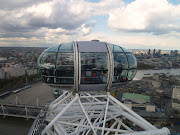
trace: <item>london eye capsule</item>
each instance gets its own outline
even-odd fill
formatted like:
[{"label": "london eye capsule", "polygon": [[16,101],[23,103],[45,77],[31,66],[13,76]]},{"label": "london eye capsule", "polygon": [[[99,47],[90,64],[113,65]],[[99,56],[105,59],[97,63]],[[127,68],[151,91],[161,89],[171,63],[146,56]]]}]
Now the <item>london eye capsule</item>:
[{"label": "london eye capsule", "polygon": [[76,41],[78,42],[61,43],[63,44],[46,49],[40,56],[38,60],[38,72],[43,82],[44,82],[53,87],[75,92],[80,92],[85,91],[89,92],[94,91],[110,91],[110,90],[118,87],[122,84],[132,80],[136,73],[137,68],[137,64],[135,56],[129,51],[120,46],[104,42],[94,41]]}]

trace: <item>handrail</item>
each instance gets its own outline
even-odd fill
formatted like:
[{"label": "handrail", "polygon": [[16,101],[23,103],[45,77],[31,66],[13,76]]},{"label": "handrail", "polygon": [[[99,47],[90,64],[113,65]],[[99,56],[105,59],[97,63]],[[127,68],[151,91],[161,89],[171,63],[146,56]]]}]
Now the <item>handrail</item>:
[{"label": "handrail", "polygon": [[33,124],[30,129],[28,133],[28,135],[40,135],[42,131],[43,128],[42,127],[45,120],[46,113],[45,112],[41,110],[40,112],[34,121]]}]

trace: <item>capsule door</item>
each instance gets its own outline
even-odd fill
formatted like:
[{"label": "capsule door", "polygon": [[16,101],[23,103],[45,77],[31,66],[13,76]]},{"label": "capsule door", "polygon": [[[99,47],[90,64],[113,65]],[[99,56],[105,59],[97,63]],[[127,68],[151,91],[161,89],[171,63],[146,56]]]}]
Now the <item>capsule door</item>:
[{"label": "capsule door", "polygon": [[103,91],[105,90],[107,86],[108,76],[108,57],[107,48],[105,44],[101,42],[91,41],[93,42],[87,42],[83,41],[81,42],[77,42],[79,55],[79,91],[86,91],[90,92],[97,91]]}]

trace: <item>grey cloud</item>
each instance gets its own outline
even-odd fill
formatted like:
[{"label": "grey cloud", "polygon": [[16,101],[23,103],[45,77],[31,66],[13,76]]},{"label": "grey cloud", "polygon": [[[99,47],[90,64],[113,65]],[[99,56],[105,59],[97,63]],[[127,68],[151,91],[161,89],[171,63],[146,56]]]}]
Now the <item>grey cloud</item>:
[{"label": "grey cloud", "polygon": [[132,32],[135,33],[152,33],[154,35],[160,35],[169,33],[174,31],[175,32],[180,32],[180,25],[174,23],[175,19],[173,18],[168,17],[170,18],[165,17],[167,16],[162,17],[162,16],[155,15],[151,17],[148,20],[148,22],[145,28],[143,29],[138,29],[132,28],[130,29],[116,28],[116,31]]},{"label": "grey cloud", "polygon": [[179,32],[180,30],[180,24],[178,23],[180,18],[180,5],[174,5],[170,4],[167,0],[161,0],[157,1],[155,0],[149,1],[137,0],[121,8],[117,8],[114,12],[109,13],[109,18],[108,23],[111,28],[116,31],[132,32],[141,33],[150,33],[156,35],[166,34],[168,33],[175,32]]},{"label": "grey cloud", "polygon": [[[18,36],[17,37],[28,35],[30,34],[26,34],[26,33],[37,30],[44,27],[47,28],[52,29],[61,28],[69,30],[70,31],[66,33],[68,34],[82,25],[83,23],[84,22],[88,20],[90,16],[84,17],[85,16],[80,14],[82,13],[76,14],[69,11],[70,10],[67,3],[63,4],[59,3],[55,3],[53,6],[52,12],[49,17],[39,16],[33,13],[25,13],[21,16],[20,17],[16,17],[16,14],[24,12],[26,12],[26,9],[19,9],[11,11],[4,11],[4,13],[0,15],[1,19],[0,24],[0,28],[1,32],[3,32],[7,34],[0,35],[0,37],[6,37],[4,36],[10,37],[10,36],[14,37]],[[23,32],[23,34],[22,34],[19,32]]]},{"label": "grey cloud", "polygon": [[52,1],[50,0],[1,0],[0,7],[1,10],[13,10],[19,8],[23,8],[34,5],[35,4],[37,4],[43,2]]},{"label": "grey cloud", "polygon": [[[64,32],[59,32],[59,34],[63,34],[70,35],[79,34],[86,35],[90,33],[95,25],[96,24],[89,23],[83,26],[83,29],[81,24],[85,24],[92,16],[103,14],[107,14],[108,13],[106,12],[119,6],[120,5],[116,4],[122,0],[113,0],[112,4],[109,4],[108,0],[101,1],[98,3],[93,3],[81,0],[68,1],[58,0],[38,0],[40,1],[34,0],[6,0],[1,3],[0,8],[0,19],[1,17],[0,26],[0,30],[2,34],[0,34],[0,37],[25,37],[38,36],[39,33],[42,37],[43,36],[43,32],[36,32],[39,30],[43,28],[52,29],[56,29],[61,28],[67,30]],[[43,3],[48,5],[51,9],[51,13],[48,15],[42,12],[39,14],[35,11],[33,11],[35,7],[38,12],[42,10],[37,8],[39,3],[44,2],[45,2],[49,1],[48,3]],[[26,10],[28,9],[26,8],[30,8],[32,11]],[[31,9],[32,7],[33,5],[33,10]],[[44,32],[48,32],[48,29],[47,31]]]}]

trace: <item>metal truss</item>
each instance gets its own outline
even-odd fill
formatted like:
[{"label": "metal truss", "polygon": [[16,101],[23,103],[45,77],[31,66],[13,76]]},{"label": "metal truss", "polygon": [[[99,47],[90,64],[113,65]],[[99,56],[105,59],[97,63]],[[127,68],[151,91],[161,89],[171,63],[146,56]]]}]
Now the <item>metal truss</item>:
[{"label": "metal truss", "polygon": [[122,103],[112,96],[111,96],[109,92],[102,94],[97,93],[95,94],[84,93],[76,94],[65,92],[63,94],[50,104],[45,120],[47,124],[42,131],[41,135],[86,135],[120,135],[118,134],[125,135],[166,135],[171,134],[167,128],[158,129],[151,124],[140,116],[127,107]]}]

